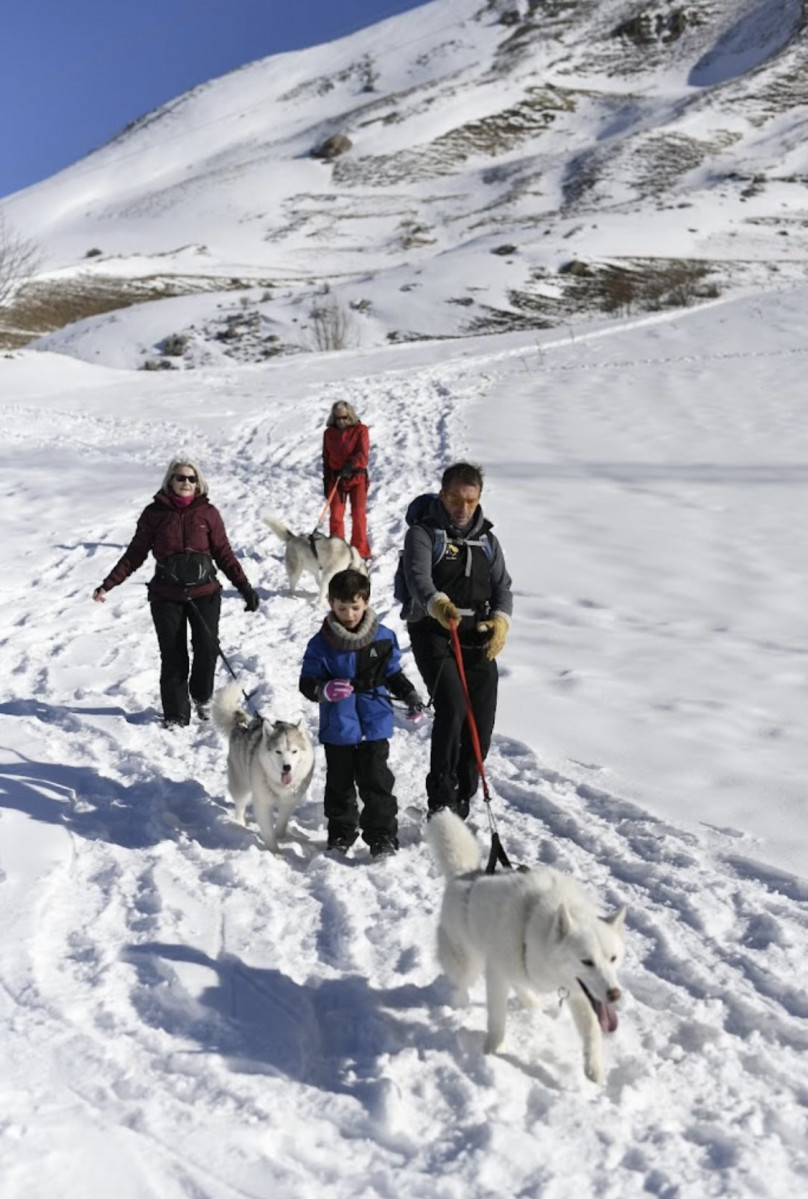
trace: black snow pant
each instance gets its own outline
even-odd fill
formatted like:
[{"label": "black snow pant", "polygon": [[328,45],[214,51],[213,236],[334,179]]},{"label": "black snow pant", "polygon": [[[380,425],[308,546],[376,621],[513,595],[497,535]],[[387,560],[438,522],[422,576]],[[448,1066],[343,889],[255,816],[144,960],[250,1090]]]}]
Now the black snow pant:
[{"label": "black snow pant", "polygon": [[[409,626],[411,644],[417,666],[433,701],[434,719],[431,736],[430,769],[426,779],[427,801],[429,812],[448,806],[464,819],[468,815],[470,801],[479,786],[479,772],[468,722],[465,699],[450,634],[433,620],[426,619]],[[498,689],[498,668],[495,660],[488,660],[481,645],[463,646],[461,632],[461,653],[483,759],[487,756],[494,729]]]},{"label": "black snow pant", "polygon": [[[196,598],[192,602],[180,602],[159,597],[151,597],[150,605],[161,656],[160,691],[165,721],[188,725],[190,719],[189,685],[191,699],[196,703],[208,703],[213,691],[215,670],[218,653],[218,632],[221,603],[221,590],[212,594]],[[190,626],[193,665],[189,663],[188,632]]]},{"label": "black snow pant", "polygon": [[[397,799],[393,792],[395,781],[394,776],[388,765],[389,743],[387,739],[377,739],[350,745],[324,744],[327,767],[324,801],[324,810],[328,825],[329,840],[344,839],[351,843],[357,836],[357,827],[361,829],[362,839],[369,845],[384,838],[397,839]],[[357,789],[363,805],[360,815],[357,802]]]}]

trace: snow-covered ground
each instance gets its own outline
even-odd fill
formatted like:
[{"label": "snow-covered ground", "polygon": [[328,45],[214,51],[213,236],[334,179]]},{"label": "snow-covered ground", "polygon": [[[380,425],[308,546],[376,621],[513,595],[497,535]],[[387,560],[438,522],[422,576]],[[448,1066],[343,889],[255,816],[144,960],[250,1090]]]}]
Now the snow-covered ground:
[{"label": "snow-covered ground", "polygon": [[[806,1186],[805,973],[808,830],[805,800],[806,555],[805,289],[593,329],[297,358],[265,366],[142,374],[29,351],[0,359],[3,501],[0,742],[0,1122],[3,1199],[349,1199],[481,1199],[488,1196],[695,1199],[786,1199]],[[156,649],[145,598],[146,567],[100,607],[89,596],[122,551],[171,454],[185,446],[202,459],[233,543],[263,601],[254,616],[228,591],[220,630],[226,653],[266,714],[317,717],[296,690],[301,651],[322,617],[312,601],[287,595],[279,545],[259,519],[269,509],[305,531],[321,507],[319,454],[323,421],[335,398],[350,400],[370,427],[374,606],[408,644],[390,595],[407,499],[435,483],[444,464],[467,454],[487,467],[484,505],[505,547],[517,594],[513,629],[502,657],[501,707],[488,770],[501,839],[514,861],[552,863],[576,876],[605,906],[629,905],[621,1026],[607,1042],[607,1086],[599,1091],[584,1079],[569,1014],[554,1001],[545,1015],[512,1007],[503,1054],[484,1058],[482,989],[464,1013],[448,1007],[432,949],[441,884],[421,837],[429,726],[401,727],[393,741],[403,847],[397,858],[371,864],[361,847],[346,864],[321,854],[323,760],[282,855],[273,857],[231,819],[222,745],[209,725],[170,735],[159,726]],[[472,819],[487,844],[486,815],[479,802]],[[124,355],[110,322],[107,353]]]}]

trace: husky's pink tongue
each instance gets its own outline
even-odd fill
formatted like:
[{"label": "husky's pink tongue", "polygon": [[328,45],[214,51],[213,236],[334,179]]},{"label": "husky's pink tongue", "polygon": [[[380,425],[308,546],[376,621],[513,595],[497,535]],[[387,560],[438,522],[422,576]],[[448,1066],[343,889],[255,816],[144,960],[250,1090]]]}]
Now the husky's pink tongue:
[{"label": "husky's pink tongue", "polygon": [[615,1031],[618,1025],[618,1017],[614,1008],[605,1002],[595,1001],[595,1010],[601,1029],[606,1033],[610,1033]]},{"label": "husky's pink tongue", "polygon": [[284,786],[290,785],[292,781],[292,774],[290,770],[283,770],[281,774],[281,781]]}]

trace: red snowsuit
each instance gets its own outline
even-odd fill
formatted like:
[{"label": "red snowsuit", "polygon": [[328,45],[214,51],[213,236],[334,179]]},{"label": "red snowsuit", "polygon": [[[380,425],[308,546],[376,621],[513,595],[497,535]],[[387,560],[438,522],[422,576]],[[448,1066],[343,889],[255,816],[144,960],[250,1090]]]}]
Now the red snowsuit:
[{"label": "red snowsuit", "polygon": [[[330,535],[345,538],[345,511],[346,499],[350,497],[351,519],[351,533],[350,544],[354,545],[362,558],[369,558],[371,553],[367,538],[366,507],[368,480],[369,435],[367,428],[362,422],[344,427],[329,426],[324,430],[323,445],[323,461],[324,493],[327,498],[336,482],[338,486],[330,505]],[[340,472],[346,467],[353,471],[350,477],[340,478]]]}]

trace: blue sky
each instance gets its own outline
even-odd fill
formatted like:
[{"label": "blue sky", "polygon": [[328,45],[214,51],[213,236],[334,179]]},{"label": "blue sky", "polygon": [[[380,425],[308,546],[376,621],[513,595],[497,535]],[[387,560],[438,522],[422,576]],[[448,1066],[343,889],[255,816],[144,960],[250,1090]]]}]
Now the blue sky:
[{"label": "blue sky", "polygon": [[196,85],[261,57],[328,41],[420,5],[427,0],[267,0],[47,0],[14,0],[3,14],[3,35],[0,44],[0,196],[5,196],[59,171],[107,140],[126,123]]}]

